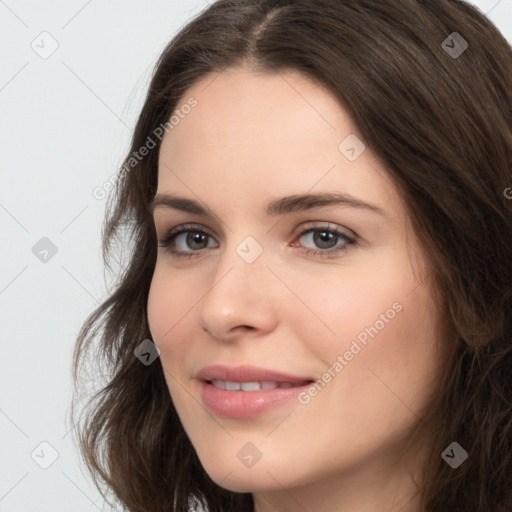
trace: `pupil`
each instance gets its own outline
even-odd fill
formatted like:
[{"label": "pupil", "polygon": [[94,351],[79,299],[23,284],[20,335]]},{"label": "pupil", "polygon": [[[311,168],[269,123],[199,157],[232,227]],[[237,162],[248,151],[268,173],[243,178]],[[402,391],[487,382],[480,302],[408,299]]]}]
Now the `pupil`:
[{"label": "pupil", "polygon": [[324,248],[328,248],[332,247],[332,244],[329,244],[337,237],[334,234],[327,231],[320,231],[322,232],[318,232],[318,237],[316,237],[315,242],[319,247]]},{"label": "pupil", "polygon": [[187,242],[188,244],[193,246],[194,243],[198,243],[200,244],[206,236],[202,234],[196,232],[195,234],[189,234],[189,236],[187,238]]}]

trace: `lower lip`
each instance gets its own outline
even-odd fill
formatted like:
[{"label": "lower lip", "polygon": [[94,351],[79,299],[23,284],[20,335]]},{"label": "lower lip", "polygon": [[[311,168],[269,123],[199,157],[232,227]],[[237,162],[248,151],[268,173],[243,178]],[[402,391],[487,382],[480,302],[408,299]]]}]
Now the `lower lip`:
[{"label": "lower lip", "polygon": [[300,393],[310,387],[311,383],[300,386],[288,388],[277,388],[268,390],[246,391],[229,391],[217,388],[214,385],[204,381],[200,381],[201,391],[201,395],[203,402],[209,410],[218,416],[230,418],[251,418],[262,414],[269,410],[274,408],[297,397]]}]

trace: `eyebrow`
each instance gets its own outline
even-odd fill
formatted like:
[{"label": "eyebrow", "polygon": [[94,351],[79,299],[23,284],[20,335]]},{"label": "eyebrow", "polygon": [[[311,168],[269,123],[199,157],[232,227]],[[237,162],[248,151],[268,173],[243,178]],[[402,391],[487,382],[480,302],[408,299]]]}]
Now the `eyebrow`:
[{"label": "eyebrow", "polygon": [[[347,194],[335,193],[309,193],[305,194],[299,194],[282,197],[270,200],[265,205],[265,213],[269,216],[275,216],[306,211],[312,209],[328,206],[338,205],[355,208],[368,211],[389,218],[389,214],[379,207],[365,202]],[[150,213],[154,213],[157,208],[168,208],[177,210],[192,214],[213,217],[217,217],[211,210],[194,200],[165,193],[163,194],[157,194],[150,204],[149,209]]]}]

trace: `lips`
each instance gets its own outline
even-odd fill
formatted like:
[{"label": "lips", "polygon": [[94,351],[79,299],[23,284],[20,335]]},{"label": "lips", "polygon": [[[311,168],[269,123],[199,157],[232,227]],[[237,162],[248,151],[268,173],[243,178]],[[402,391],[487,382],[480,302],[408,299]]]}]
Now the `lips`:
[{"label": "lips", "polygon": [[255,367],[248,365],[244,365],[236,367],[231,367],[223,365],[211,365],[200,370],[196,376],[197,379],[206,382],[218,381],[240,383],[263,382],[273,382],[278,384],[278,388],[282,384],[300,385],[306,382],[311,382],[315,380],[309,376],[296,376],[282,372],[268,369]]},{"label": "lips", "polygon": [[213,414],[222,417],[237,419],[246,419],[261,415],[279,406],[296,398],[298,394],[306,389],[314,379],[306,376],[298,376],[268,369],[249,366],[232,367],[221,365],[204,367],[196,376],[199,393],[204,404]]}]

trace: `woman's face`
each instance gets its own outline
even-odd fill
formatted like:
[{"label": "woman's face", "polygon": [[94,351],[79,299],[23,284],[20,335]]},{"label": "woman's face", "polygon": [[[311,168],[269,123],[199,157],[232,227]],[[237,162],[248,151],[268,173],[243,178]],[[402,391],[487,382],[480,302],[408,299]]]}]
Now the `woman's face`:
[{"label": "woman's face", "polygon": [[[161,359],[169,391],[182,423],[206,471],[221,487],[240,492],[286,493],[305,504],[300,489],[323,484],[322,497],[330,480],[348,495],[364,480],[366,485],[393,482],[400,453],[428,401],[440,371],[436,352],[438,317],[428,286],[429,267],[396,189],[348,115],[329,92],[294,71],[263,75],[241,67],[206,76],[190,88],[178,104],[195,106],[182,108],[162,142],[154,217],[159,242],[167,240],[167,247],[160,246],[148,301],[149,326]],[[211,365],[223,365],[225,372],[203,373]],[[170,230],[182,226],[184,233],[168,236]]]}]

